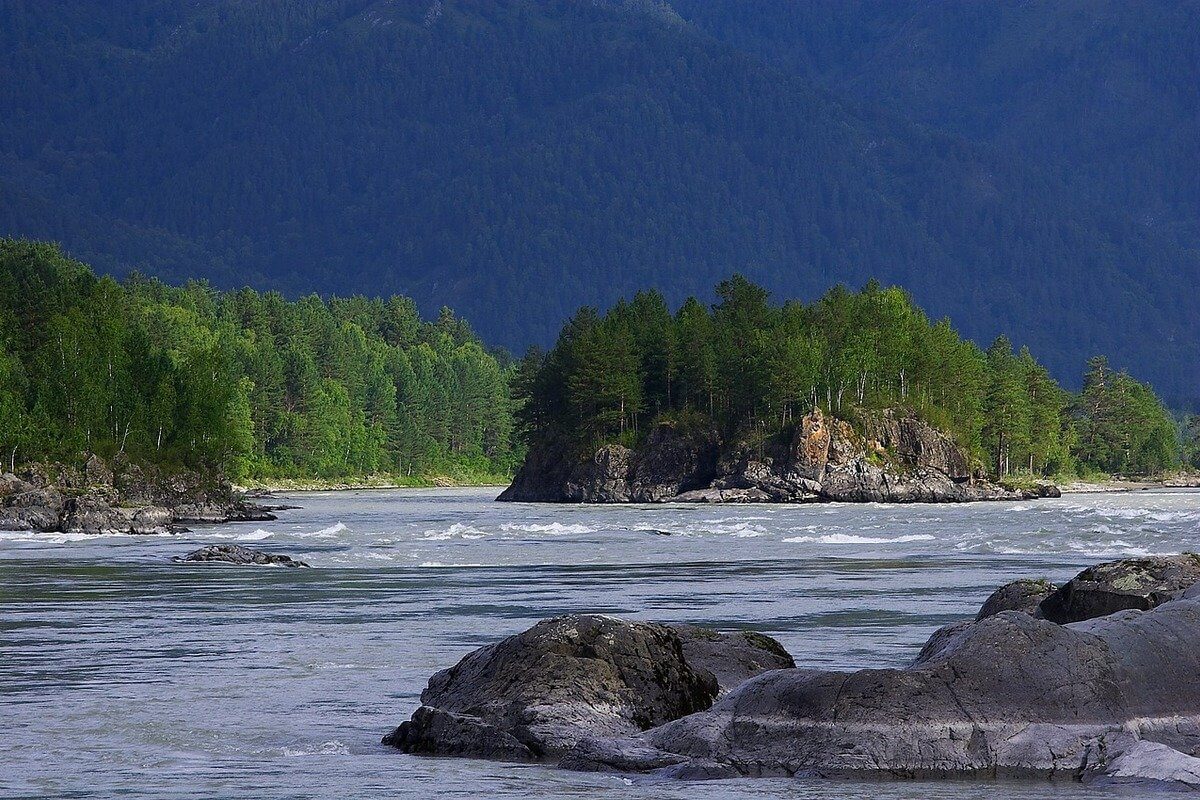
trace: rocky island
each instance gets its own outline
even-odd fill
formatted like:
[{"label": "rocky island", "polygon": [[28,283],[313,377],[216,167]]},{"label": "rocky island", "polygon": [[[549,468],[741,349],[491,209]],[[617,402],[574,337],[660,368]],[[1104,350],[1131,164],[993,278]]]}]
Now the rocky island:
[{"label": "rocky island", "polygon": [[686,427],[666,422],[656,425],[637,449],[611,443],[582,458],[560,440],[535,443],[510,487],[497,498],[502,501],[619,503],[692,502],[958,502],[1025,499],[1060,495],[1050,482],[1038,482],[1020,490],[987,480],[953,439],[910,413],[891,409],[863,416],[858,430],[848,422],[813,409],[787,432],[755,445],[743,438],[724,439],[714,427]]},{"label": "rocky island", "polygon": [[797,667],[779,643],[766,636],[580,614],[547,620],[522,633],[476,651],[432,678],[413,717],[383,739],[404,752],[552,763],[568,769],[613,771],[665,778],[701,779],[749,776],[1036,777],[1103,783],[1138,782],[1173,788],[1200,787],[1200,650],[1200,556],[1186,554],[1099,564],[1059,587],[1044,581],[1020,581],[997,590],[975,618],[939,629],[909,667],[845,672]]},{"label": "rocky island", "polygon": [[60,532],[149,534],[166,532],[191,523],[217,523],[233,521],[265,521],[275,519],[270,508],[252,502],[220,475],[184,470],[169,472],[157,467],[138,465],[125,458],[114,458],[111,465],[95,454],[87,456],[80,464],[34,464],[0,475],[0,530],[29,530],[43,532]]}]

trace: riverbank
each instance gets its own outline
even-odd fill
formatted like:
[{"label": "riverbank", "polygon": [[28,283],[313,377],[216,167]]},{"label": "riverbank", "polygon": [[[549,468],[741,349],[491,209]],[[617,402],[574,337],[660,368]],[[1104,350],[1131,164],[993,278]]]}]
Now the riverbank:
[{"label": "riverbank", "polygon": [[1155,478],[1136,479],[1093,477],[1082,479],[1068,480],[1064,478],[1056,481],[1063,494],[1083,494],[1142,491],[1169,488],[1200,488],[1200,475],[1189,473],[1177,473]]},{"label": "riverbank", "polygon": [[474,476],[456,476],[440,475],[415,477],[411,476],[377,475],[328,479],[307,477],[296,478],[247,479],[240,482],[237,488],[246,493],[283,493],[385,489],[407,489],[489,487],[503,489],[511,483],[511,475],[485,474]]}]

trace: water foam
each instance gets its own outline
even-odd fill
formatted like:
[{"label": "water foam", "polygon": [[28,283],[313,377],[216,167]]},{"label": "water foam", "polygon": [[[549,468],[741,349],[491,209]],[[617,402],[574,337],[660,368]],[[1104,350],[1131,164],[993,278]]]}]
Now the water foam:
[{"label": "water foam", "polygon": [[536,523],[530,524],[506,523],[500,526],[501,530],[507,533],[539,533],[555,535],[574,535],[594,533],[599,529],[583,524],[566,524],[555,522],[546,524],[540,524]]},{"label": "water foam", "polygon": [[841,544],[847,545],[858,544],[881,544],[904,543],[935,540],[934,536],[926,534],[914,534],[891,537],[869,537],[850,534],[842,534],[838,533],[819,536],[799,536],[782,539],[783,542],[796,543]]}]

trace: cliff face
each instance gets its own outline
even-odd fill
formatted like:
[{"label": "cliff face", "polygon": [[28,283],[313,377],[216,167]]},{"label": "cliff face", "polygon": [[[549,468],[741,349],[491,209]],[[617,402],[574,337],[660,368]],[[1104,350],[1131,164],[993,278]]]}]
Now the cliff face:
[{"label": "cliff face", "polygon": [[637,450],[614,444],[606,445],[587,458],[577,459],[569,448],[553,442],[533,448],[511,485],[498,500],[523,502],[822,502],[960,502],[1025,498],[1057,493],[1050,485],[1033,492],[1016,492],[972,477],[967,456],[948,436],[909,414],[888,410],[865,419],[861,435],[847,422],[816,410],[799,420],[789,441],[778,437],[760,444],[741,440],[723,441],[714,429],[682,430],[667,422],[657,426]]}]

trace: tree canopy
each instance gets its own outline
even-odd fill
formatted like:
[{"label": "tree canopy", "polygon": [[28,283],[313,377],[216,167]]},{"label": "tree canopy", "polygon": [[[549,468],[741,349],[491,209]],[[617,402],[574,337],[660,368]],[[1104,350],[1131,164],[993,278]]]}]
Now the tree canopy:
[{"label": "tree canopy", "polygon": [[931,321],[904,290],[871,282],[856,293],[838,285],[816,302],[771,304],[768,292],[739,274],[717,285],[711,308],[690,297],[672,314],[657,291],[644,291],[603,314],[584,306],[565,326],[550,353],[535,351],[524,358],[516,386],[523,434],[530,443],[543,436],[572,442],[583,451],[607,440],[633,443],[658,419],[702,420],[733,435],[752,430],[768,435],[785,430],[801,414],[816,407],[854,422],[859,412],[897,407],[910,410],[951,434],[982,468],[1001,476],[1017,472],[1052,474],[1075,468],[1146,474],[1176,465],[1175,429],[1166,410],[1148,386],[1104,366],[1102,377],[1089,372],[1084,393],[1075,401],[1025,347],[1016,353],[1009,339],[1000,336],[985,352],[960,336],[948,320]]},{"label": "tree canopy", "polygon": [[225,468],[233,477],[306,476],[341,477],[380,473],[414,476],[436,473],[507,474],[514,462],[508,368],[487,351],[464,322],[445,309],[435,323],[424,322],[409,298],[370,299],[359,296],[324,300],[312,295],[291,303],[278,294],[244,290],[222,293],[199,281],[175,288],[134,275],[123,283],[95,274],[51,245],[3,238],[0,242],[0,441],[7,464],[90,451],[151,461]]}]

